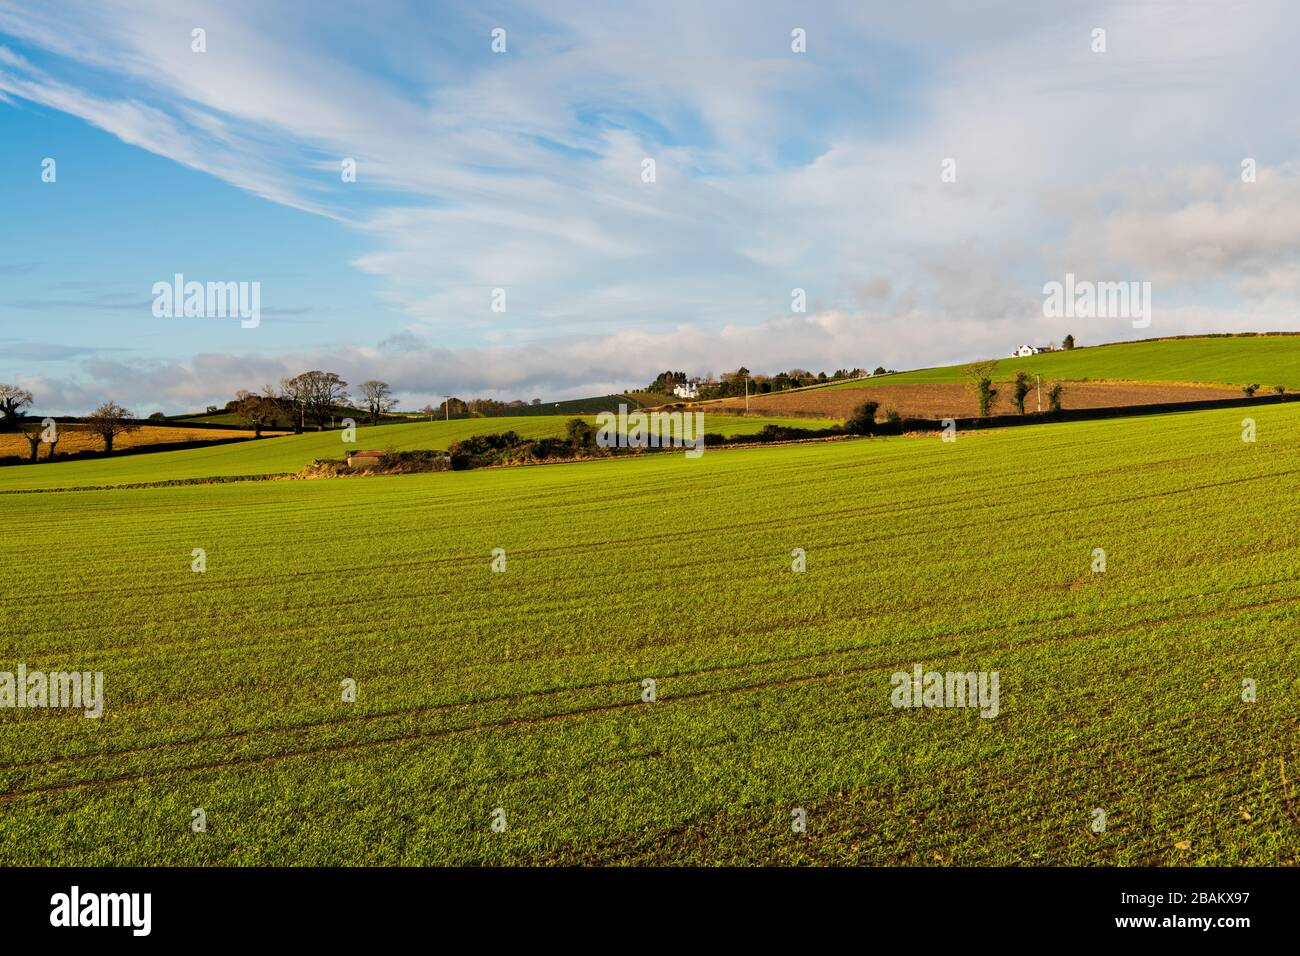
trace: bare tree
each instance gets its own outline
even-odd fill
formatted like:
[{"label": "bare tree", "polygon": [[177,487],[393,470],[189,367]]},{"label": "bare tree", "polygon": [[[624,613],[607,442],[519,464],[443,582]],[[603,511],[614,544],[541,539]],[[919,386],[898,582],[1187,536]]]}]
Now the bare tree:
[{"label": "bare tree", "polygon": [[31,405],[34,400],[31,392],[18,386],[0,383],[0,430],[10,430],[15,427],[25,408]]},{"label": "bare tree", "polygon": [[269,424],[277,426],[283,421],[288,427],[292,427],[298,419],[297,413],[291,402],[280,387],[268,383],[262,388],[261,395],[264,401],[273,412],[273,419]]},{"label": "bare tree", "polygon": [[107,454],[112,452],[114,439],[117,435],[134,431],[139,427],[132,422],[132,413],[115,402],[107,401],[93,411],[90,415],[83,419],[91,431],[99,435],[104,440],[104,449]]},{"label": "bare tree", "polygon": [[293,378],[286,378],[281,380],[278,395],[279,399],[290,416],[295,434],[300,434],[304,431],[307,399],[307,386],[301,375]]},{"label": "bare tree", "polygon": [[241,390],[236,393],[235,415],[240,420],[255,429],[255,438],[260,438],[264,428],[274,423],[279,409],[274,400],[247,390]]},{"label": "bare tree", "polygon": [[44,443],[49,445],[47,460],[55,457],[57,445],[60,435],[57,425],[53,418],[47,417],[38,423],[33,421],[23,422],[19,427],[24,437],[28,441],[30,450],[30,460],[34,462],[38,460],[39,444]]},{"label": "bare tree", "polygon": [[387,383],[376,380],[370,380],[359,385],[361,403],[366,406],[370,414],[372,424],[377,424],[380,416],[392,410],[397,405],[397,401],[392,396],[391,388]]},{"label": "bare tree", "polygon": [[285,390],[292,393],[300,404],[304,415],[309,415],[315,419],[319,431],[323,430],[326,421],[330,419],[335,408],[347,402],[347,384],[336,373],[319,371],[308,371],[284,382]]},{"label": "bare tree", "polygon": [[428,417],[431,422],[438,410],[431,405],[427,404],[423,408],[419,409],[419,413]]},{"label": "bare tree", "polygon": [[39,447],[44,437],[44,426],[37,423],[24,423],[18,427],[29,446],[31,463],[38,460]]}]

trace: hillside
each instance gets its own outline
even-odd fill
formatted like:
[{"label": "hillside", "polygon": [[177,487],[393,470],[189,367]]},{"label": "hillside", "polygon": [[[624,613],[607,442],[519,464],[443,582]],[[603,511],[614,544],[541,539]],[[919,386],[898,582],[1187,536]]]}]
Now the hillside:
[{"label": "hillside", "polygon": [[619,405],[627,405],[631,410],[650,404],[654,405],[661,404],[664,399],[647,403],[645,393],[616,393],[610,395],[553,402],[543,402],[537,406],[530,405],[523,408],[511,408],[508,416],[531,416],[596,414],[605,411],[617,412]]},{"label": "hillside", "polygon": [[[1063,382],[1063,407],[1069,409],[1169,405],[1240,398],[1242,384],[1259,384],[1261,397],[1270,394],[1274,385],[1300,390],[1300,336],[1242,336],[1238,337],[1202,337],[1116,344],[996,360],[994,380],[1006,384],[1019,370],[1041,378],[1042,408],[1049,408],[1048,394],[1053,382]],[[969,388],[964,364],[901,372],[876,378],[851,380],[753,396],[748,407],[758,414],[844,416],[861,401],[878,401],[881,410],[894,409],[905,417],[934,419],[973,416],[979,409]],[[992,413],[1012,414],[1011,389],[1001,383]],[[744,399],[729,398],[701,407],[743,408]],[[1025,403],[1028,411],[1039,406],[1039,382]]]},{"label": "hillside", "polygon": [[[999,358],[994,372],[996,380],[1010,380],[1018,369],[1053,380],[1120,380],[1124,381],[1215,384],[1238,387],[1254,383],[1266,389],[1278,383],[1290,389],[1300,389],[1300,336],[1215,336],[1122,343],[1046,353],[1024,358]],[[908,371],[875,379],[855,380],[812,388],[869,387],[894,384],[965,383],[963,364]]]}]

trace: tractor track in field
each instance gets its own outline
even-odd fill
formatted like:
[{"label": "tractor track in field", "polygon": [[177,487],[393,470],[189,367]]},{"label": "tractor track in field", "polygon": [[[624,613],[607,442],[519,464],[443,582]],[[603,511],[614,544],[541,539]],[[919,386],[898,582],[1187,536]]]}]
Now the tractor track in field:
[{"label": "tractor track in field", "polygon": [[[639,699],[592,705],[562,712],[499,720],[400,736],[361,741],[351,741],[268,754],[251,755],[230,760],[210,761],[89,780],[68,781],[8,791],[0,795],[0,803],[12,802],[24,797],[81,789],[110,787],[177,775],[270,764],[302,757],[376,749],[487,731],[539,725],[650,706]],[[691,702],[712,697],[814,683],[823,679],[851,676],[877,669],[873,667],[862,667],[725,688],[691,691],[660,698],[654,706],[666,703]]]},{"label": "tractor track in field", "polygon": [[[543,724],[648,706],[639,699],[599,704],[554,713],[509,718],[392,737],[346,742],[225,760],[211,761],[97,779],[61,782],[0,793],[0,804],[33,795],[138,782],[160,777],[272,763],[317,754],[351,752],[488,731]],[[295,733],[331,726],[500,703],[519,702],[576,691],[610,689],[626,684],[636,684],[634,679],[510,695],[480,701],[425,705],[339,721],[323,720],[287,728],[260,728],[182,742],[171,741],[104,753],[92,753],[41,762],[41,766],[134,756],[165,748],[215,743],[245,738],[257,734]],[[906,659],[892,663],[878,663],[719,688],[707,688],[662,696],[659,703],[692,702],[746,692],[780,689],[904,667],[909,663]],[[764,662],[744,662],[667,675],[659,680],[703,675],[826,658],[860,652],[865,648],[846,648],[796,655]],[[1216,609],[1210,615],[1196,613],[1161,619],[1157,625],[1300,601],[1299,595],[1255,604]],[[1085,631],[1068,636],[1071,641],[1107,634],[1117,634],[1151,626],[1153,622],[1136,622],[1117,628]],[[1062,638],[1052,637],[991,649],[1015,652],[1048,645],[1060,646]],[[970,653],[962,650],[947,653],[929,652],[925,656],[936,662]],[[21,770],[31,763],[0,765],[0,770]]]}]

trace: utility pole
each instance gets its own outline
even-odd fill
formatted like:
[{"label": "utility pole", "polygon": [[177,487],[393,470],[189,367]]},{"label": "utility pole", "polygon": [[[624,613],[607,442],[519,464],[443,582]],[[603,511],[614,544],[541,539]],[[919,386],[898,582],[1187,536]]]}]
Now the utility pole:
[{"label": "utility pole", "polygon": [[746,416],[749,412],[749,401],[748,378],[748,373],[745,376],[745,406]]}]

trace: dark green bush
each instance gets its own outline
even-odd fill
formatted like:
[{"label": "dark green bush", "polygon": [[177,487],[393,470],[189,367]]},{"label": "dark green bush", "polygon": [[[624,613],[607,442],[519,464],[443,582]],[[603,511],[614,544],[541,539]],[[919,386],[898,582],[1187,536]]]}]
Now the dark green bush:
[{"label": "dark green bush", "polygon": [[844,431],[849,434],[860,435],[870,435],[874,433],[876,424],[875,417],[878,407],[878,403],[874,401],[867,401],[858,405],[844,423]]}]

